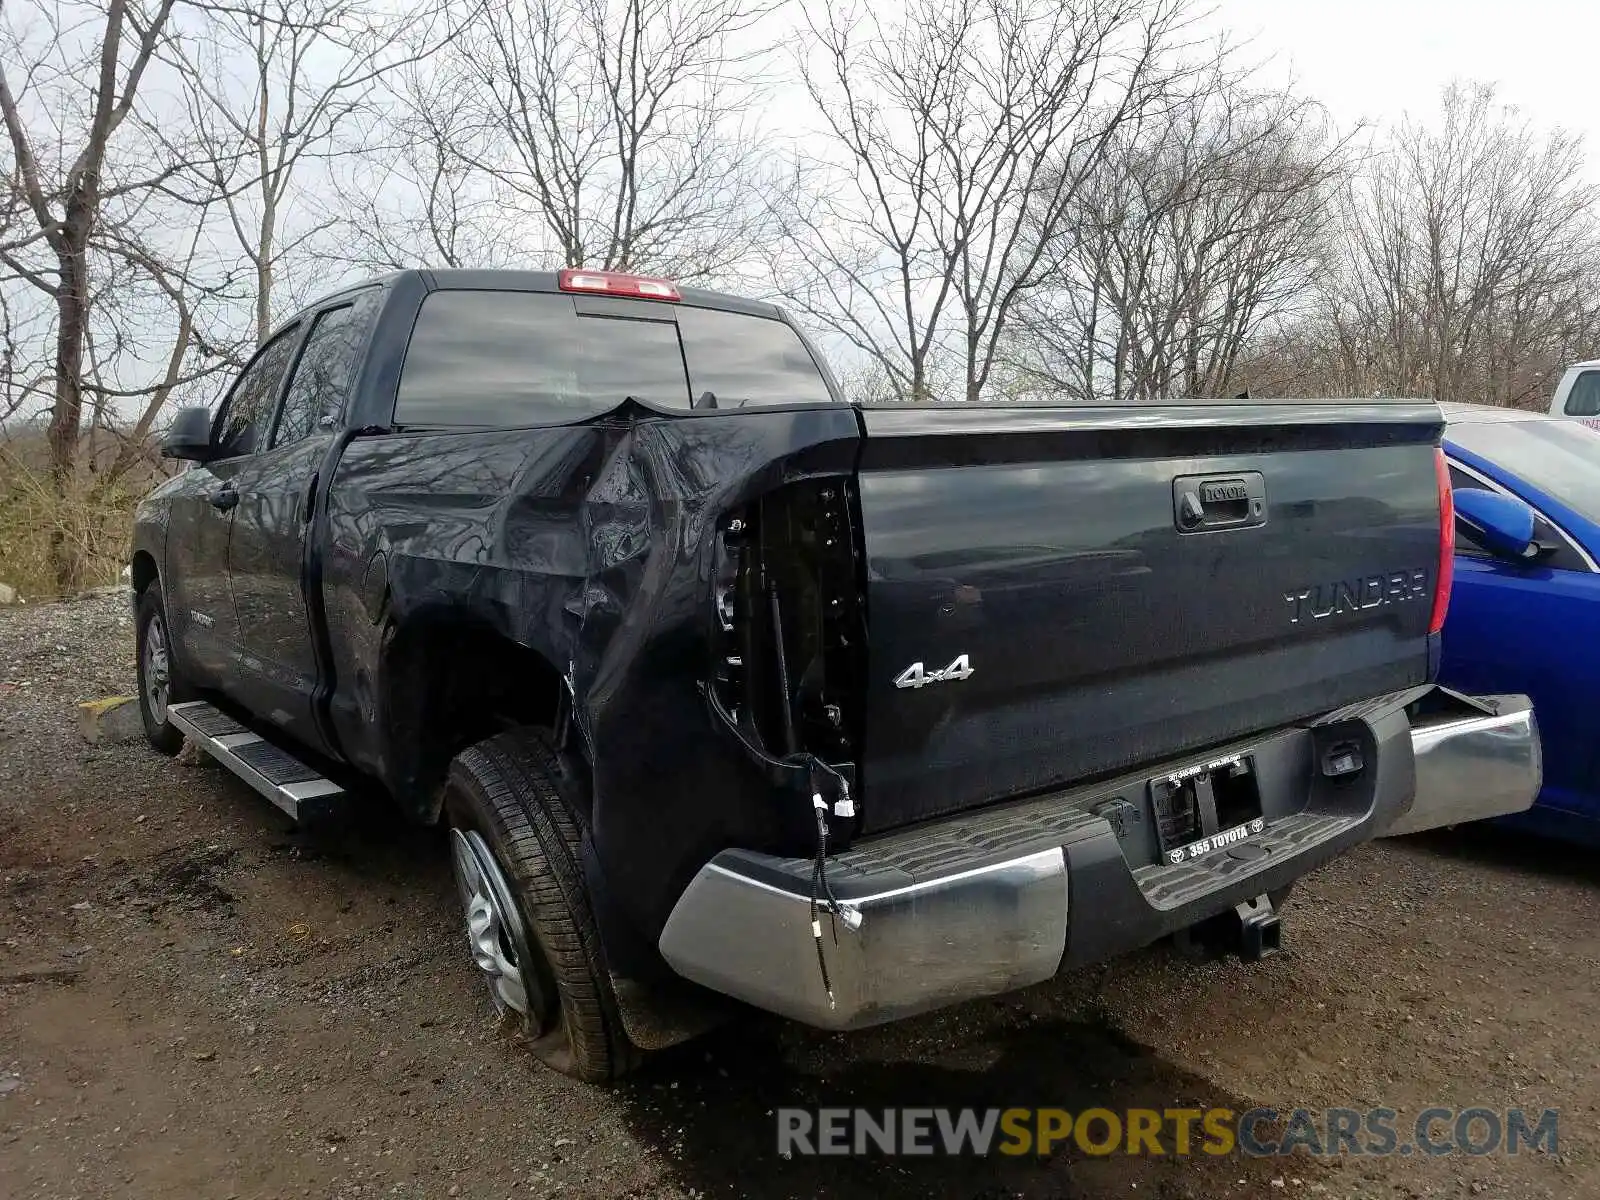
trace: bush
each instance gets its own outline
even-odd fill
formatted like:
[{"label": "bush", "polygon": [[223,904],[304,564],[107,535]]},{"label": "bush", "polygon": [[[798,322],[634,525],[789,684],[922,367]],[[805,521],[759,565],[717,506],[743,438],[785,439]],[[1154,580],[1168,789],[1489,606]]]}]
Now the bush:
[{"label": "bush", "polygon": [[27,600],[60,594],[52,546],[58,538],[78,565],[78,584],[84,588],[115,583],[128,559],[134,507],[149,484],[146,472],[131,472],[140,476],[138,487],[130,487],[128,476],[109,485],[99,477],[84,473],[63,497],[57,495],[47,470],[27,460],[37,457],[24,451],[16,440],[0,445],[0,582],[8,584]]}]

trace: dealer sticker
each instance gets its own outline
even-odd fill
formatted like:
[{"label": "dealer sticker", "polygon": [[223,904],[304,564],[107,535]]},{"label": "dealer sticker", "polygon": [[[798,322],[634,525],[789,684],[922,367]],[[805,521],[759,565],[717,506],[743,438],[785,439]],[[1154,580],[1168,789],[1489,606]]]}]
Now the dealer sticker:
[{"label": "dealer sticker", "polygon": [[1215,851],[1235,845],[1264,830],[1266,822],[1259,817],[1247,822],[1166,852],[1168,862],[1174,865],[1200,858]]}]

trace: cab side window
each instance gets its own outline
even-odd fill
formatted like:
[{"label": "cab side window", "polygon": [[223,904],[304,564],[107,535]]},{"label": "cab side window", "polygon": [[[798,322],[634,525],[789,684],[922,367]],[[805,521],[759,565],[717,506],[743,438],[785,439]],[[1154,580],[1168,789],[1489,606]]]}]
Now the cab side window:
[{"label": "cab side window", "polygon": [[1582,417],[1600,417],[1600,371],[1585,371],[1579,375],[1567,397],[1564,408],[1564,415]]},{"label": "cab side window", "polygon": [[272,442],[273,447],[291,444],[311,435],[325,419],[338,419],[361,363],[368,332],[377,313],[379,293],[369,290],[350,303],[319,314],[292,374]]},{"label": "cab side window", "polygon": [[298,326],[284,331],[262,348],[236,381],[225,402],[217,441],[220,448],[219,457],[226,458],[251,454],[264,447],[277,396],[299,335]]}]

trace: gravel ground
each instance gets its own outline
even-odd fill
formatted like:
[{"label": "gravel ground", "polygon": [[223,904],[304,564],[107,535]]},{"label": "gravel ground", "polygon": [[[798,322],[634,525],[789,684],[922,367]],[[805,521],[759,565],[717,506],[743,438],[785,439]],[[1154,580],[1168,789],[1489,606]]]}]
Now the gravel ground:
[{"label": "gravel ground", "polygon": [[[612,1089],[586,1088],[543,1071],[498,1031],[463,951],[441,838],[372,814],[339,835],[304,835],[214,765],[168,761],[139,745],[87,746],[76,733],[75,702],[132,690],[132,628],[123,597],[112,595],[0,611],[0,976],[39,966],[63,976],[0,985],[0,1197],[571,1196],[1130,1196],[1571,1197],[1600,1195],[1596,871],[1582,854],[1475,832],[1376,844],[1345,856],[1300,885],[1286,915],[1286,952],[1259,965],[1189,963],[1162,947],[1019,994],[856,1035],[828,1036],[757,1016],[654,1060],[638,1077]],[[1045,1160],[778,1159],[771,1108],[781,1105],[1315,1106],[1391,1107],[1413,1115],[1429,1104],[1561,1109],[1560,1153],[1444,1158],[1094,1158],[1066,1149]]]}]

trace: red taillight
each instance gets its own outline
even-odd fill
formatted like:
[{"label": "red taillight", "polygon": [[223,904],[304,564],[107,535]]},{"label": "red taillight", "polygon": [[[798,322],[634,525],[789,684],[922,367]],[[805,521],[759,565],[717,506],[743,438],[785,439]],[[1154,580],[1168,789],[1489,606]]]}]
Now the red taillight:
[{"label": "red taillight", "polygon": [[601,294],[633,298],[677,301],[682,298],[677,286],[669,280],[610,271],[575,268],[563,268],[558,273],[558,286],[562,291]]},{"label": "red taillight", "polygon": [[1453,579],[1453,563],[1455,536],[1454,509],[1448,467],[1444,452],[1441,448],[1436,450],[1436,471],[1440,520],[1437,583],[1429,629],[1430,634],[1441,632],[1445,622]]}]

